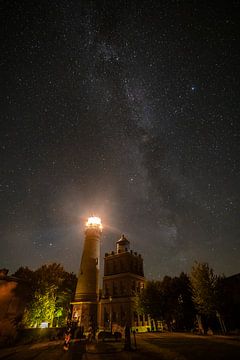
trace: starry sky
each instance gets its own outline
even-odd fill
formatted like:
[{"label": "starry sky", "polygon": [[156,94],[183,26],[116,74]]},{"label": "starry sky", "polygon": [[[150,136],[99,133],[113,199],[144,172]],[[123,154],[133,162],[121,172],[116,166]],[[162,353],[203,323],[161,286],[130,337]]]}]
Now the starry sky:
[{"label": "starry sky", "polygon": [[179,275],[181,271],[189,272],[195,260],[207,262],[218,273],[231,275],[240,271],[240,195],[239,70],[239,1],[183,1],[179,0],[145,1],[77,1],[72,0],[44,1],[13,1],[2,1],[1,15],[5,34],[1,46],[1,129],[0,234],[1,238],[0,265],[14,271],[21,265],[35,269],[45,263],[60,262],[69,271],[78,272],[84,237],[84,225],[89,215],[101,216],[104,227],[101,242],[102,258],[105,252],[113,250],[122,232],[129,239],[132,249],[143,255],[145,275],[148,279]]}]

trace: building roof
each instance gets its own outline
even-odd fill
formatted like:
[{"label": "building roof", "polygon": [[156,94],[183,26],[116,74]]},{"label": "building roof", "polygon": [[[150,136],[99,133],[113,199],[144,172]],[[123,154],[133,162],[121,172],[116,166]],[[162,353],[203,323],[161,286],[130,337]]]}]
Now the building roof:
[{"label": "building roof", "polygon": [[124,236],[124,235],[123,233],[121,237],[117,242],[117,244],[123,245],[124,244],[129,244],[130,243],[128,239]]}]

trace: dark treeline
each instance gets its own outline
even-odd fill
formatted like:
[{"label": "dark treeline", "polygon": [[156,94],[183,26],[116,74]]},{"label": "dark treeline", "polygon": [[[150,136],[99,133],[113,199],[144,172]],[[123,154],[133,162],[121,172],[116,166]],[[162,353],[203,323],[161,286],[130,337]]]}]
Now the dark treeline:
[{"label": "dark treeline", "polygon": [[[226,333],[240,328],[240,275],[228,278],[217,276],[207,263],[201,263],[195,262],[190,274],[181,273],[178,277],[165,276],[162,281],[147,281],[140,294],[136,294],[136,313],[141,314],[148,314],[154,320],[155,324],[164,323],[167,329],[171,331],[189,331],[201,333],[213,332],[218,333]],[[20,298],[25,302],[26,306],[23,314],[15,320],[18,328],[25,327],[39,327],[42,322],[47,322],[50,327],[60,327],[65,326],[67,321],[71,316],[71,305],[76,287],[77,281],[76,275],[68,272],[59,264],[55,264],[43,265],[38,269],[34,271],[26,267],[20,267],[13,275],[21,280],[15,291]],[[22,281],[27,285],[22,292]]]},{"label": "dark treeline", "polygon": [[231,285],[227,278],[215,275],[213,271],[207,263],[199,263],[195,262],[190,274],[181,273],[179,277],[173,277],[165,276],[162,281],[148,281],[145,287],[141,293],[137,295],[136,302],[136,309],[138,313],[142,313],[149,314],[156,324],[160,321],[165,323],[168,330],[175,331],[190,331],[204,334],[213,332],[218,333],[225,333],[240,328],[240,301],[239,297],[240,285],[239,277],[236,279],[238,286]]}]

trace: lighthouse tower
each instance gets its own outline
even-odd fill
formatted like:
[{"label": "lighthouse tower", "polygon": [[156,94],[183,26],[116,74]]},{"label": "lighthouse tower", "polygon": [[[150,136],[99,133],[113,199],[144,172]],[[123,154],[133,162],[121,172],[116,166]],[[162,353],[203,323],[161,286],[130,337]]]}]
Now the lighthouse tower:
[{"label": "lighthouse tower", "polygon": [[97,217],[90,217],[86,224],[84,245],[77,284],[74,301],[72,302],[73,306],[72,320],[76,322],[80,326],[84,326],[84,331],[88,331],[89,327],[96,328],[97,326],[97,315],[99,295],[99,278],[100,256],[100,239],[102,228],[101,219]]}]

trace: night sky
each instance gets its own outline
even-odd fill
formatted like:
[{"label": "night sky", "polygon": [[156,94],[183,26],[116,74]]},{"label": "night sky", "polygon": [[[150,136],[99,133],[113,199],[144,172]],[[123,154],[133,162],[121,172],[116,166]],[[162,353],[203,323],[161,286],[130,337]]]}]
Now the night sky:
[{"label": "night sky", "polygon": [[59,262],[69,271],[78,272],[84,236],[84,225],[88,216],[101,216],[104,228],[101,243],[102,258],[106,251],[113,250],[122,233],[129,239],[132,249],[143,254],[146,278],[160,279],[165,275],[179,275],[181,271],[189,272],[195,260],[207,262],[219,274],[231,275],[240,271],[240,171],[239,160],[240,148],[239,115],[240,111],[239,80],[239,17],[240,5],[239,1],[90,1],[65,0],[51,1],[19,1],[2,1],[1,15],[4,31],[0,54],[1,84],[1,170],[0,193],[1,214],[0,239],[0,267],[6,267],[12,272],[22,265],[35,269],[45,263]]}]

